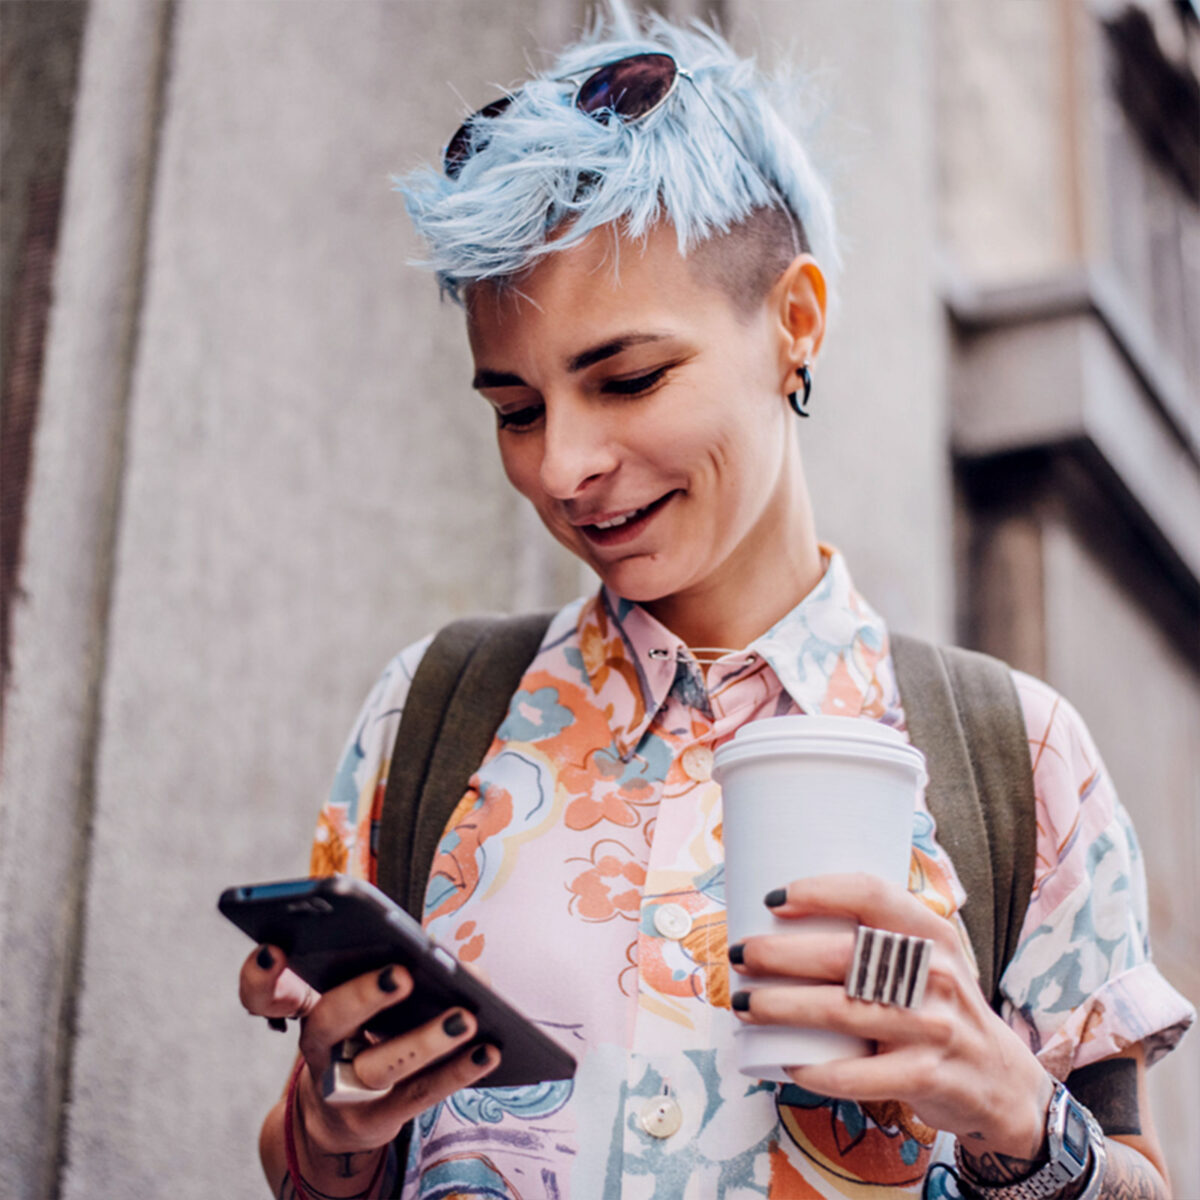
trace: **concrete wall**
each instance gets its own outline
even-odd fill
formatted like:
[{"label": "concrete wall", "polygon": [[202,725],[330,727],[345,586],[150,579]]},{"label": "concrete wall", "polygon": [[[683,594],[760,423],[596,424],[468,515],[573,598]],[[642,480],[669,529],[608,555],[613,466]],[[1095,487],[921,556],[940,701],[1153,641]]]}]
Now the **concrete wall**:
[{"label": "concrete wall", "polygon": [[846,245],[840,306],[814,375],[813,417],[801,430],[805,464],[814,496],[818,533],[847,552],[858,585],[898,629],[923,636],[949,638],[953,627],[950,525],[950,481],[946,458],[947,417],[938,276],[932,8],[921,0],[793,0],[740,0],[727,8],[726,23],[736,42],[757,50],[766,66],[795,62],[811,73],[814,86],[814,147],[832,185]]},{"label": "concrete wall", "polygon": [[[1046,677],[1073,700],[1089,726],[1138,831],[1146,863],[1155,962],[1176,987],[1195,1001],[1200,995],[1200,932],[1196,927],[1200,891],[1194,866],[1200,859],[1200,742],[1195,738],[1200,707],[1200,679],[1192,664],[1181,660],[1180,645],[1157,630],[1102,561],[1063,523],[1055,520],[1044,532],[1044,569],[1048,657]],[[1176,1196],[1200,1196],[1200,1039],[1193,1033],[1150,1073],[1152,1101],[1162,1140],[1170,1157]]]},{"label": "concrete wall", "polygon": [[[1047,679],[1077,706],[1089,726],[1138,829],[1147,862],[1154,955],[1165,976],[1194,1003],[1200,998],[1197,862],[1200,849],[1200,574],[1195,531],[1200,528],[1200,412],[1182,342],[1155,312],[1156,292],[1167,291],[1177,318],[1187,310],[1180,292],[1163,287],[1189,268],[1187,243],[1200,212],[1120,114],[1104,20],[1126,6],[1061,0],[1043,4],[942,0],[937,9],[939,227],[956,333],[949,358],[960,503],[959,627],[968,639]],[[1154,1111],[1178,1196],[1200,1196],[1200,1039],[1194,1034],[1149,1074]],[[1162,229],[1164,207],[1174,223]]]}]

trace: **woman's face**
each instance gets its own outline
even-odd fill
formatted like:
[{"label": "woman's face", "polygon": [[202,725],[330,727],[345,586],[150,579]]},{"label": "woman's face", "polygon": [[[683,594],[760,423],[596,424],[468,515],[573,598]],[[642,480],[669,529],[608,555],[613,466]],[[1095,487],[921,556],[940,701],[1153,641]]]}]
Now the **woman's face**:
[{"label": "woman's face", "polygon": [[779,549],[779,538],[788,536],[802,479],[785,393],[794,388],[797,342],[780,315],[787,307],[769,299],[751,316],[738,314],[722,291],[700,284],[677,249],[674,230],[664,225],[652,233],[644,247],[601,229],[577,247],[550,255],[513,289],[501,292],[485,284],[475,285],[468,296],[468,330],[476,368],[475,386],[497,411],[499,448],[509,480],[533,504],[550,532],[623,597],[643,603],[690,594],[703,597]]}]

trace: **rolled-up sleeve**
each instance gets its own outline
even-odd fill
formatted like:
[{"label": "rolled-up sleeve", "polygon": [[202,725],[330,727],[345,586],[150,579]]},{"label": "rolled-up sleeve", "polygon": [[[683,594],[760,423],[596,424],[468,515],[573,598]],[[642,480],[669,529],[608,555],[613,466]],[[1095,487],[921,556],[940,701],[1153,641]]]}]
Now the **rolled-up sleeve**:
[{"label": "rolled-up sleeve", "polygon": [[375,882],[375,844],[393,747],[413,676],[433,636],[408,646],[388,663],[363,704],[343,751],[329,796],[318,817],[310,859],[310,875],[317,877],[340,873]]},{"label": "rolled-up sleeve", "polygon": [[1172,1049],[1195,1018],[1195,1009],[1162,976],[1150,958],[1144,866],[1135,831],[1081,717],[1065,700],[1045,684],[1014,671],[1029,739],[1036,797],[1037,857],[1032,895],[1016,951],[1001,981],[1005,1020],[1023,1036],[1046,1068],[1061,1079],[1076,1069],[1143,1042],[1148,1064]]}]

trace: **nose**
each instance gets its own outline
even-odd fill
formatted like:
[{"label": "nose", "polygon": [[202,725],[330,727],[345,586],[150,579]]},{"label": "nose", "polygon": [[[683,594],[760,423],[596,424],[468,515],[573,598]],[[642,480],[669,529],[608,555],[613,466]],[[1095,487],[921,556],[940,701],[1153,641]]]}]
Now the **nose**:
[{"label": "nose", "polygon": [[591,483],[604,477],[615,469],[619,460],[610,415],[589,410],[586,404],[556,403],[547,398],[540,470],[540,480],[543,490],[554,499],[566,500],[576,497]]}]

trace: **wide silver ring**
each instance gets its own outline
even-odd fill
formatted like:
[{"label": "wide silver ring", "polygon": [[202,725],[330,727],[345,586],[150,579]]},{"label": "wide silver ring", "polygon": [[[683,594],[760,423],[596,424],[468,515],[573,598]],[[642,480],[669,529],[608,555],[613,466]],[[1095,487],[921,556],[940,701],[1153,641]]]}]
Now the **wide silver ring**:
[{"label": "wide silver ring", "polygon": [[931,939],[899,934],[863,925],[859,925],[852,964],[845,983],[845,992],[849,998],[912,1009],[920,1006],[925,992],[933,946]]}]

